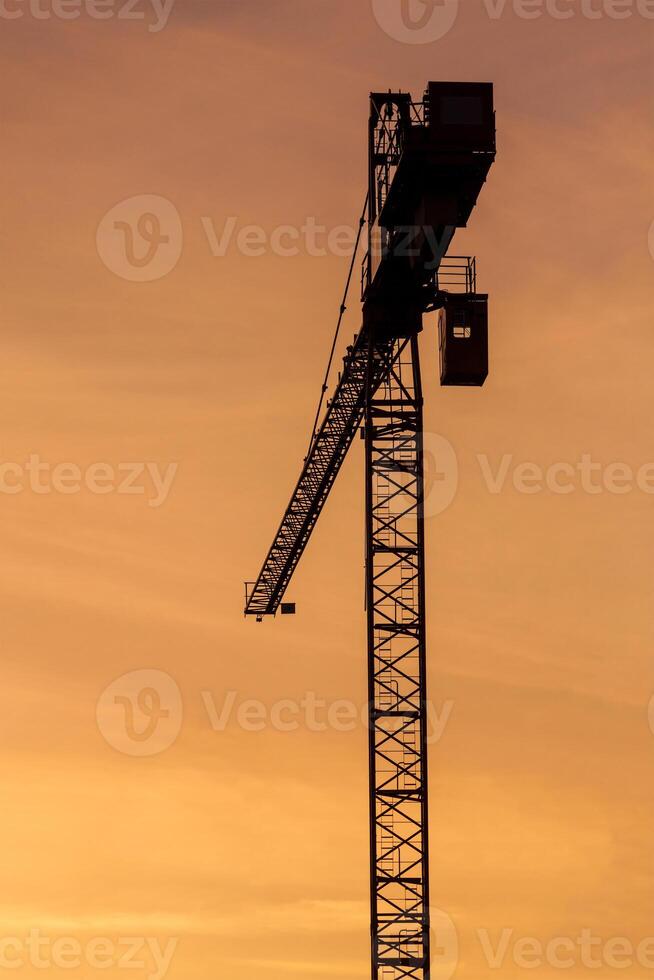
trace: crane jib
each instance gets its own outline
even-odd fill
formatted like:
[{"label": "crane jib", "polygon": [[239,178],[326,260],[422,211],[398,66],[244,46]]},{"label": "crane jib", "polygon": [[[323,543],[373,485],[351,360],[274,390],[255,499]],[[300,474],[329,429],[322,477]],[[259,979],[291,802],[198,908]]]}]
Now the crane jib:
[{"label": "crane jib", "polygon": [[371,353],[367,331],[362,331],[348,350],[342,374],[305,462],[302,472],[257,580],[247,594],[245,614],[258,617],[273,615],[277,612],[293,573],[302,555],[362,419],[369,390],[374,393],[386,375],[392,347],[391,338],[382,344],[376,343]]}]

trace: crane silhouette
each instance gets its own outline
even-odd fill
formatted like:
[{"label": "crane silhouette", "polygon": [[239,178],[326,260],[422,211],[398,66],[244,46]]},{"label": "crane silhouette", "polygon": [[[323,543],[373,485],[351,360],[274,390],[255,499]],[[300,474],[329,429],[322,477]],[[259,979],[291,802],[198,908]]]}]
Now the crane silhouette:
[{"label": "crane silhouette", "polygon": [[[447,254],[457,228],[466,226],[495,158],[496,138],[493,86],[489,83],[429,82],[421,103],[402,91],[370,94],[368,193],[359,231],[367,224],[368,244],[362,268],[362,326],[346,353],[335,390],[320,419],[327,383],[322,386],[319,408],[302,472],[256,581],[247,583],[245,613],[261,622],[265,617],[295,613],[295,605],[282,600],[358,429],[365,440],[366,594],[368,674],[372,980],[429,980],[431,967],[429,893],[423,416],[423,400],[418,341],[425,313],[437,311],[441,385],[482,386],[488,374],[488,296],[476,292],[476,260]],[[329,360],[331,366],[356,259],[355,249]]]}]

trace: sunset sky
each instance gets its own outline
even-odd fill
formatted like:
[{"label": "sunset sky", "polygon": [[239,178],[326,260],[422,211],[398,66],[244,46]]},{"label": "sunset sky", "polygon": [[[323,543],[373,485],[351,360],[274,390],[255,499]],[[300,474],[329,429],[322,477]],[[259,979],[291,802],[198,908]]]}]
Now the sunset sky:
[{"label": "sunset sky", "polygon": [[[288,595],[299,614],[260,625],[242,619],[243,581],[256,576],[302,464],[348,264],[344,247],[314,248],[301,230],[295,255],[279,255],[270,238],[279,227],[336,229],[356,224],[365,195],[368,93],[391,88],[421,94],[428,79],[494,81],[499,156],[468,228],[456,236],[453,252],[478,255],[480,289],[491,294],[491,375],[484,389],[440,389],[433,323],[421,336],[427,446],[453,449],[431,460],[427,526],[429,682],[436,728],[430,752],[432,905],[455,930],[436,930],[434,980],[532,977],[553,979],[562,973],[552,961],[529,970],[515,962],[515,943],[600,937],[596,958],[621,936],[637,947],[654,934],[652,840],[654,749],[652,626],[654,455],[652,427],[654,219],[652,111],[654,12],[647,3],[559,0],[559,6],[462,0],[445,35],[420,45],[394,36],[391,0],[177,0],[164,24],[161,3],[139,0],[131,18],[117,16],[127,0],[105,0],[103,20],[79,3],[75,20],[57,16],[57,0],[6,0],[0,11],[2,65],[2,351],[0,490],[2,596],[0,966],[28,979],[44,975],[27,943],[37,931],[52,976],[121,977],[118,941],[141,939],[172,955],[164,970],[140,952],[129,976],[176,980],[363,980],[369,975],[367,737],[363,724],[321,724],[337,701],[365,707],[366,673],[363,598],[363,447],[356,440]],[[158,279],[121,258],[114,222],[156,208],[161,197],[164,248]],[[587,966],[578,944],[565,975],[648,977],[654,973],[654,941],[624,968]],[[106,967],[72,964],[104,939]],[[359,328],[357,295],[352,296],[342,343]],[[483,951],[505,937],[508,946],[496,970]]]}]

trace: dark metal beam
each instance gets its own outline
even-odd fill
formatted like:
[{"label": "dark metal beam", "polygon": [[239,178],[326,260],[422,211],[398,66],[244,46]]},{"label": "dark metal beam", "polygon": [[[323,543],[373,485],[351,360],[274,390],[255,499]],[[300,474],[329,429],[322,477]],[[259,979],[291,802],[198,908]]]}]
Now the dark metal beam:
[{"label": "dark metal beam", "polygon": [[379,386],[370,389],[366,407],[366,581],[370,722],[369,726],[372,973],[373,980],[430,980],[430,955],[425,624],[425,572],[423,511],[422,402],[417,335],[393,342],[389,372]]},{"label": "dark metal beam", "polygon": [[344,360],[344,369],[321,426],[311,447],[298,482],[258,578],[252,587],[247,588],[245,614],[262,618],[276,613],[295,569],[304,551],[364,414],[370,361],[370,383],[374,389],[386,374],[393,340],[376,345],[371,361],[369,357],[368,331],[359,334]]}]

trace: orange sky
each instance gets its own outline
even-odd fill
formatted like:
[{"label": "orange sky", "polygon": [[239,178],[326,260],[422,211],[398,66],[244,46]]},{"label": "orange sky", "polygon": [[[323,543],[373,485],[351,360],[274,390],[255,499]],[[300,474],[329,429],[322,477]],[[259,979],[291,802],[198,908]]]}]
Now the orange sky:
[{"label": "orange sky", "polygon": [[[430,696],[445,728],[431,749],[432,904],[450,917],[458,934],[458,977],[556,977],[562,971],[550,962],[529,971],[513,960],[517,941],[625,937],[636,946],[654,933],[651,835],[654,747],[647,706],[653,693],[651,596],[654,498],[633,483],[629,493],[587,493],[577,477],[570,494],[517,492],[513,468],[529,461],[545,471],[555,463],[625,463],[634,473],[654,459],[651,424],[652,138],[652,22],[635,9],[622,21],[564,1],[574,17],[523,19],[509,3],[495,20],[481,1],[465,0],[447,36],[423,45],[402,43],[381,30],[368,0],[178,0],[163,30],[152,30],[153,8],[140,0],[146,20],[38,17],[28,8],[0,25],[3,70],[3,337],[0,462],[12,464],[0,493],[3,649],[0,937],[0,955],[23,958],[17,977],[43,976],[25,945],[31,929],[49,941],[72,939],[86,956],[93,941],[143,937],[161,950],[177,939],[165,976],[178,980],[361,980],[368,975],[367,745],[364,727],[313,732],[304,711],[297,731],[246,730],[235,713],[252,698],[270,712],[281,699],[365,702],[362,446],[356,441],[290,592],[299,615],[260,626],[242,619],[242,581],[255,575],[299,472],[347,266],[342,255],[211,253],[205,227],[302,225],[310,218],[329,229],[357,220],[364,191],[368,91],[402,87],[418,96],[429,78],[496,82],[499,156],[469,229],[457,236],[454,252],[478,254],[481,287],[491,295],[492,369],[483,391],[438,388],[433,325],[421,336],[428,440],[444,435],[458,457],[458,490],[450,506],[427,521]],[[139,195],[159,195],[175,205],[183,231],[182,255],[168,274],[151,282],[128,281],[105,266],[95,244],[99,224],[115,204]],[[143,493],[58,492],[7,491],[30,457],[79,469],[144,465]],[[124,674],[146,670],[155,688],[165,672],[161,752],[127,738],[111,685]],[[506,484],[489,493],[478,456],[494,473],[508,456]],[[511,929],[502,965],[491,971],[482,939],[496,945]],[[220,713],[230,691],[235,709],[221,732],[213,729],[208,704]],[[125,976],[115,956],[106,969],[80,965],[76,976]],[[592,971],[576,952],[567,976],[612,975],[611,965]],[[652,960],[618,971],[635,979],[652,975]],[[146,476],[173,475],[163,501]],[[142,955],[134,977],[163,977]],[[434,977],[449,980],[453,963],[444,955]],[[344,339],[359,327],[353,302]]]}]

